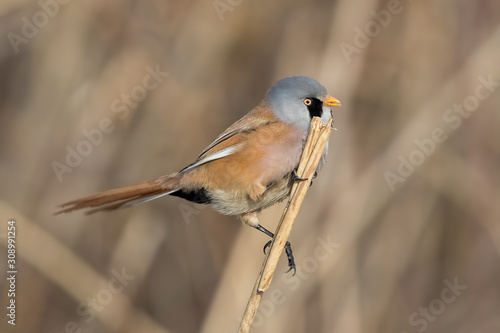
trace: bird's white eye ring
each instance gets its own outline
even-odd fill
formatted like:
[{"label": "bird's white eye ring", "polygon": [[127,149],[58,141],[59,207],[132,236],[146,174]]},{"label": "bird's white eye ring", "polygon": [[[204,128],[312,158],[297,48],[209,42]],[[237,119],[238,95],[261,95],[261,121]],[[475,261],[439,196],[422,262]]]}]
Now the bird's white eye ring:
[{"label": "bird's white eye ring", "polygon": [[303,99],[305,100],[303,101],[306,106],[308,106],[312,104],[312,100],[308,98],[305,98],[307,99]]}]

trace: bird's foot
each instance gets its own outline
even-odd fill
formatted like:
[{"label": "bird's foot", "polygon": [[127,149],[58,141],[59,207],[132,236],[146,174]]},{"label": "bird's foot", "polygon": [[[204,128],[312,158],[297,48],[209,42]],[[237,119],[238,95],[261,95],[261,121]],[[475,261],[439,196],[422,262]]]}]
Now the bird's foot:
[{"label": "bird's foot", "polygon": [[294,182],[299,181],[299,182],[303,181],[307,181],[309,179],[307,178],[302,178],[298,177],[298,176],[295,170],[292,173],[292,179]]},{"label": "bird's foot", "polygon": [[317,177],[317,173],[316,170],[313,176],[311,181],[310,186],[311,187],[313,183],[313,180]]},{"label": "bird's foot", "polygon": [[[293,270],[293,277],[296,273],[296,267],[294,259],[293,252],[291,246],[291,244],[288,240],[285,245],[285,251],[287,256],[289,269],[285,272],[287,273],[292,270]],[[266,250],[271,246],[272,240],[266,243],[263,249],[264,253],[265,254],[266,254]]]},{"label": "bird's foot", "polygon": [[289,268],[286,273],[287,273],[292,270],[293,270],[293,274],[292,275],[293,277],[296,273],[296,267],[294,259],[293,253],[290,242],[287,241],[285,245],[285,251],[287,255],[288,263]]}]

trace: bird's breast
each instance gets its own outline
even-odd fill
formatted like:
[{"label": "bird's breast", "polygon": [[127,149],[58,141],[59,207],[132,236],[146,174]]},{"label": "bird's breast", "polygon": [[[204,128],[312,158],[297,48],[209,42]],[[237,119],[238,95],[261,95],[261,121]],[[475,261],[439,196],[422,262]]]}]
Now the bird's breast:
[{"label": "bird's breast", "polygon": [[249,134],[242,149],[233,155],[227,157],[227,161],[220,160],[220,164],[225,166],[224,176],[213,175],[219,179],[218,184],[212,191],[213,203],[214,208],[222,213],[236,215],[265,208],[286,198],[289,194],[292,184],[291,175],[299,163],[306,135],[284,123],[278,123],[258,130]]}]

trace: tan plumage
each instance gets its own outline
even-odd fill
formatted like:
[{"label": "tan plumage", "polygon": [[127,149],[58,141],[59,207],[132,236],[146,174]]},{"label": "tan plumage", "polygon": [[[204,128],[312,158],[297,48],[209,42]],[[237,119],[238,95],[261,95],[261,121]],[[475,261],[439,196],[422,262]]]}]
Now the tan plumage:
[{"label": "tan plumage", "polygon": [[[288,194],[291,187],[291,173],[300,158],[305,134],[281,122],[270,112],[260,105],[230,127],[191,164],[194,165],[205,157],[213,155],[229,147],[238,146],[238,150],[231,155],[202,164],[193,168],[189,166],[180,172],[153,180],[105,191],[91,196],[64,203],[56,214],[63,213],[85,208],[100,207],[87,212],[87,214],[124,208],[179,189],[194,190],[202,188],[212,193],[212,207],[221,213],[227,215],[240,215],[250,211],[258,211],[284,199]],[[242,161],[252,161],[252,163],[242,163]]]},{"label": "tan plumage", "polygon": [[[331,107],[341,105],[336,99],[327,95],[325,88],[312,79],[300,75],[281,80],[271,89],[261,103],[246,115],[232,125],[207,147],[193,163],[176,173],[145,182],[106,191],[62,204],[57,214],[69,212],[85,208],[94,208],[86,213],[120,209],[152,200],[167,195],[178,196],[197,203],[209,204],[220,213],[227,215],[236,215],[243,222],[271,236],[271,232],[258,224],[257,212],[284,199],[289,195],[294,179],[294,172],[299,162],[312,117],[320,116],[326,124],[331,115]],[[293,263],[291,248],[287,248],[291,268]],[[323,162],[327,159],[325,149]]]}]

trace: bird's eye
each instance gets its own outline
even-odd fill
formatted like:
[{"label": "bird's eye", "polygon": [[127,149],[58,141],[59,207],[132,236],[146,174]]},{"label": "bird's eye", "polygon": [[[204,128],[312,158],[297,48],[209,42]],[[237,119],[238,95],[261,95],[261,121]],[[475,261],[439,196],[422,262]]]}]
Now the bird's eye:
[{"label": "bird's eye", "polygon": [[312,100],[308,98],[305,98],[307,99],[303,99],[305,100],[303,101],[306,106],[308,106],[312,104]]}]

